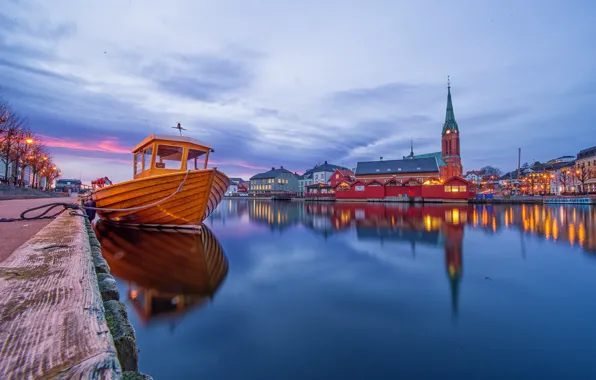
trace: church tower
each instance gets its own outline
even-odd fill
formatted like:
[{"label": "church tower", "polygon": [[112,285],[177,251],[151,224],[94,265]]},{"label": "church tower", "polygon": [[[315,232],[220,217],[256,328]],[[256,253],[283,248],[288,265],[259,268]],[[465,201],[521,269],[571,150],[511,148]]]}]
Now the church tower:
[{"label": "church tower", "polygon": [[442,131],[442,158],[446,165],[440,168],[440,175],[443,180],[445,180],[454,176],[462,176],[462,169],[460,151],[460,139],[458,125],[455,119],[454,114],[450,89],[450,83],[448,79],[448,92],[446,112],[445,122]]}]

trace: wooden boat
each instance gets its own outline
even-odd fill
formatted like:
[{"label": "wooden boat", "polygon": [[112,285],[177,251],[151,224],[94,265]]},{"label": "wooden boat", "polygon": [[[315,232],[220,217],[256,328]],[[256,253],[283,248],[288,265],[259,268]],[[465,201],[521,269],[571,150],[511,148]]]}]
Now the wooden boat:
[{"label": "wooden boat", "polygon": [[177,317],[211,299],[222,284],[228,272],[228,263],[221,245],[215,236],[206,226],[202,225],[199,231],[189,230],[167,231],[116,225],[98,221],[94,227],[102,248],[102,254],[107,261],[113,275],[128,283],[127,295],[140,319],[146,323],[150,320]]},{"label": "wooden boat", "polygon": [[152,134],[134,148],[134,180],[110,185],[94,190],[90,197],[95,203],[95,207],[102,209],[97,211],[100,218],[114,222],[137,225],[174,226],[197,226],[217,207],[230,183],[230,179],[216,168],[207,168],[209,154],[215,151],[210,147],[192,138],[181,136],[158,135]]}]

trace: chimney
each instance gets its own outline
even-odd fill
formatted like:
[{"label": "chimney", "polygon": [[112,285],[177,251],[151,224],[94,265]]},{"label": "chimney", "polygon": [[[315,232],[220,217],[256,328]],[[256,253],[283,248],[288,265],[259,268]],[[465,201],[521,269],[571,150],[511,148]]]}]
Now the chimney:
[{"label": "chimney", "polygon": [[383,157],[381,155],[380,160],[383,161]]},{"label": "chimney", "polygon": [[271,170],[275,170],[274,166],[273,168],[272,166]]},{"label": "chimney", "polygon": [[284,169],[284,167],[282,166],[279,168]]},{"label": "chimney", "polygon": [[325,161],[324,164],[327,164],[327,161]]}]

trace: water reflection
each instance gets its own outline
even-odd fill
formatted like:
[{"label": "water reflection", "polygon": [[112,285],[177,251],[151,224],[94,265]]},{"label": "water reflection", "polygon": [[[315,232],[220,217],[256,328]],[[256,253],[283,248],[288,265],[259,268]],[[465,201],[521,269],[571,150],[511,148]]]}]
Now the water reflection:
[{"label": "water reflection", "polygon": [[119,227],[99,221],[95,226],[95,230],[102,247],[102,253],[109,265],[113,275],[127,282],[127,296],[139,318],[145,324],[154,319],[175,319],[211,298],[221,285],[228,272],[228,263],[222,248],[214,234],[205,226],[200,232],[192,231],[165,231]]},{"label": "water reflection", "polygon": [[[223,203],[210,218],[210,223],[224,222],[228,218],[237,218],[247,215],[251,221],[268,225],[271,230],[282,233],[290,227],[301,225],[324,237],[354,229],[359,241],[379,242],[380,246],[389,241],[408,242],[414,259],[417,244],[444,247],[445,267],[451,291],[452,313],[457,316],[460,283],[463,273],[462,264],[464,228],[480,229],[492,235],[504,229],[516,229],[524,234],[537,236],[553,242],[566,242],[572,246],[577,245],[590,254],[596,252],[596,209],[589,206],[559,206],[529,205],[509,206],[479,205],[427,205],[356,203],[301,203],[248,200]],[[520,243],[520,251],[525,254],[523,238]]]},{"label": "water reflection", "polygon": [[538,236],[552,242],[565,242],[573,246],[577,245],[590,254],[596,253],[596,208],[586,205],[563,206],[541,205],[517,205],[513,206],[491,205],[425,205],[357,203],[310,203],[274,202],[254,200],[226,201],[209,217],[210,223],[225,222],[227,218],[240,218],[246,215],[253,222],[268,225],[270,229],[283,232],[292,226],[301,225],[325,237],[353,228],[357,230],[359,238],[372,233],[362,229],[372,229],[376,231],[374,237],[382,242],[387,239],[411,241],[414,252],[416,243],[444,242],[445,237],[462,242],[463,226],[476,229],[481,229],[488,233],[497,233],[504,229],[516,229],[528,235]]}]

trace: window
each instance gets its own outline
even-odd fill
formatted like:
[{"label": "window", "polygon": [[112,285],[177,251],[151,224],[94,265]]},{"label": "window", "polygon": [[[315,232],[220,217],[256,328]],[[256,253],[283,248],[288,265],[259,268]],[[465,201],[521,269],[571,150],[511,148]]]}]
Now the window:
[{"label": "window", "polygon": [[188,152],[187,159],[186,170],[197,170],[204,169],[204,164],[205,152],[203,151],[198,150],[194,149],[189,149]]},{"label": "window", "polygon": [[339,179],[339,174],[336,174],[335,178],[336,176],[336,179]]},{"label": "window", "polygon": [[134,157],[134,173],[135,175],[139,174],[142,170],[142,163],[143,165],[142,158],[142,151],[140,151],[136,153]]},{"label": "window", "polygon": [[183,148],[178,146],[164,145],[158,145],[156,158],[155,167],[161,169],[173,169],[180,170],[182,165],[181,166],[182,158]]},{"label": "window", "polygon": [[465,192],[466,190],[466,186],[459,186],[459,191],[461,192]]},{"label": "window", "polygon": [[151,165],[152,155],[152,147],[151,147],[144,149],[143,160],[143,170],[147,170],[149,169]]},{"label": "window", "polygon": [[355,186],[355,191],[364,191],[364,186],[360,185],[359,186]]},{"label": "window", "polygon": [[450,192],[452,191],[452,187],[450,186],[444,186],[444,191],[446,192]]},{"label": "window", "polygon": [[459,186],[451,186],[451,191],[454,192],[459,192]]}]

